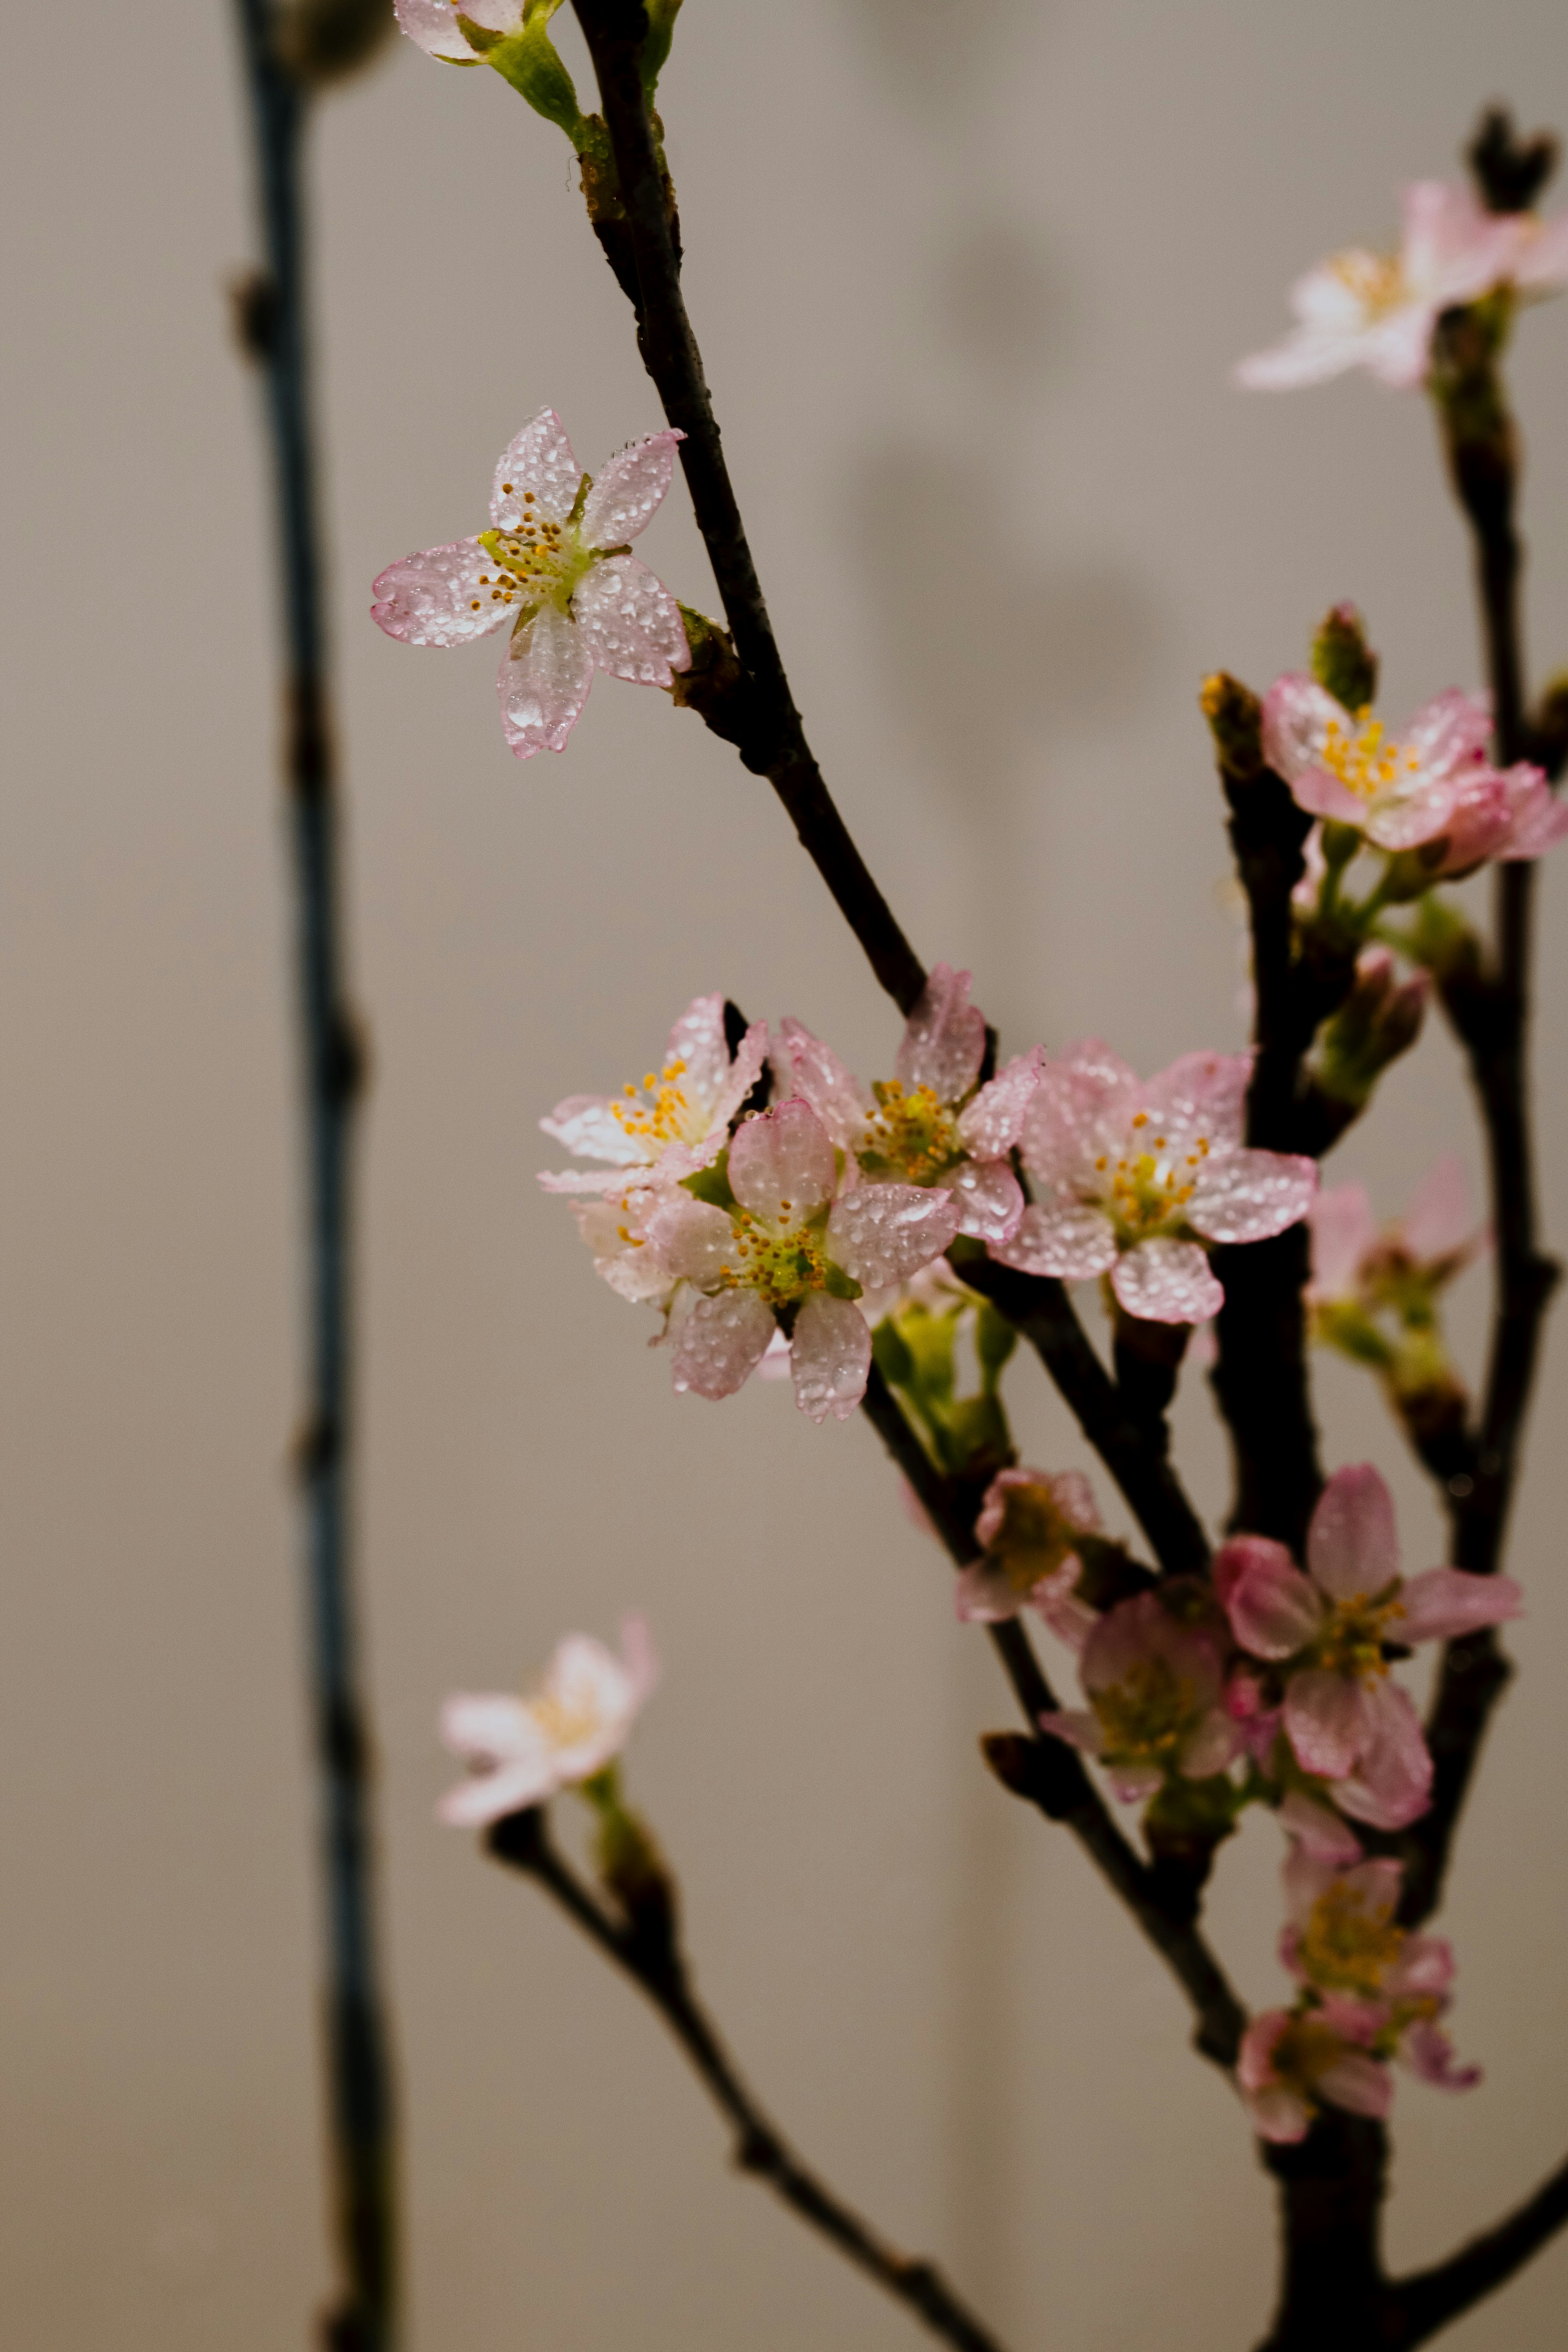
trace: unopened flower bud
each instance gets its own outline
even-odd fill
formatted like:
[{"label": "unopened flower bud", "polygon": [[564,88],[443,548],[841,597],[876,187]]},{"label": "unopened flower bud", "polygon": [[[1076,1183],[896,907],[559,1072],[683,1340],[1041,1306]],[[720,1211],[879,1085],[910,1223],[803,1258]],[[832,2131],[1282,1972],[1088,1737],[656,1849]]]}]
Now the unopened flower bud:
[{"label": "unopened flower bud", "polygon": [[276,45],[279,57],[292,79],[309,89],[318,89],[346,78],[370,63],[393,30],[395,20],[392,0],[283,0],[276,19]]},{"label": "unopened flower bud", "polygon": [[1335,1099],[1360,1108],[1369,1098],[1380,1073],[1415,1042],[1423,1022],[1430,983],[1426,972],[1418,971],[1404,983],[1396,982],[1393,954],[1384,948],[1364,950],[1357,963],[1355,977],[1344,1003],[1321,1031],[1313,1072],[1319,1088]]},{"label": "unopened flower bud", "polygon": [[1214,672],[1205,680],[1199,697],[1200,706],[1213,733],[1218,764],[1226,782],[1237,784],[1251,782],[1262,771],[1264,764],[1261,738],[1261,703],[1251,690],[1226,672]]},{"label": "unopened flower bud", "polygon": [[1542,131],[1526,140],[1515,133],[1510,111],[1504,106],[1486,108],[1465,156],[1488,210],[1497,215],[1531,212],[1555,168],[1559,144],[1552,133]]},{"label": "unopened flower bud", "polygon": [[1325,615],[1313,638],[1310,659],[1311,673],[1320,684],[1352,714],[1365,710],[1376,698],[1379,658],[1367,643],[1363,619],[1353,603],[1341,602]]}]

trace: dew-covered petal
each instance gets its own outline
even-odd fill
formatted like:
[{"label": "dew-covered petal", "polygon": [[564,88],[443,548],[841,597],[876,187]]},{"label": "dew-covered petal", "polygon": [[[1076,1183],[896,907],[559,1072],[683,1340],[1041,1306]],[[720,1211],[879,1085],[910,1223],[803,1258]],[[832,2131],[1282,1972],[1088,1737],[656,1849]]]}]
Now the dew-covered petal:
[{"label": "dew-covered petal", "polygon": [[1291,1676],[1286,1691],[1283,1723],[1294,1754],[1304,1770],[1325,1779],[1342,1780],[1351,1774],[1368,1732],[1366,1695],[1357,1682],[1324,1669],[1310,1669]]},{"label": "dew-covered petal", "polygon": [[1501,780],[1509,814],[1508,833],[1497,854],[1505,863],[1536,858],[1568,835],[1568,804],[1555,796],[1541,769],[1521,762],[1502,772]]},{"label": "dew-covered petal", "polygon": [[1211,1272],[1205,1251],[1196,1244],[1157,1238],[1141,1243],[1119,1257],[1111,1272],[1112,1287],[1122,1310],[1134,1318],[1172,1324],[1202,1323],[1217,1313],[1224,1301],[1224,1288]]},{"label": "dew-covered petal", "polygon": [[1095,1161],[1101,1152],[1101,1126],[1137,1085],[1135,1075],[1095,1039],[1069,1047],[1064,1056],[1043,1059],[1019,1137],[1026,1165],[1041,1181],[1070,1191],[1097,1189]]},{"label": "dew-covered petal", "polygon": [[715,1157],[725,1142],[729,1125],[756,1085],[767,1062],[768,1031],[765,1021],[751,1024],[743,1034],[723,1081],[712,1101],[710,1137],[700,1157],[707,1160]]},{"label": "dew-covered petal", "polygon": [[564,523],[575,500],[581,475],[563,423],[552,409],[544,408],[527,423],[503,452],[495,470],[490,506],[491,520],[496,527],[513,530],[529,519]]},{"label": "dew-covered petal", "polygon": [[1182,1056],[1165,1070],[1140,1085],[1138,1106],[1168,1139],[1173,1150],[1180,1150],[1188,1138],[1201,1135],[1212,1143],[1238,1144],[1243,1129],[1246,1097],[1254,1059],[1250,1053],[1229,1055],[1200,1050]]},{"label": "dew-covered petal", "polygon": [[1030,1274],[1069,1279],[1085,1279],[1108,1270],[1117,1261],[1117,1244],[1110,1221],[1100,1209],[1066,1200],[1027,1206],[1010,1242],[991,1245],[991,1255],[1003,1263]]},{"label": "dew-covered petal", "polygon": [[1275,1539],[1242,1534],[1229,1539],[1215,1551],[1211,1563],[1211,1576],[1221,1605],[1228,1608],[1230,1598],[1246,1573],[1254,1567],[1270,1574],[1285,1568],[1299,1575],[1288,1549]]},{"label": "dew-covered petal", "polygon": [[1262,1538],[1240,1538],[1225,1548],[1225,1554],[1239,1554],[1245,1546],[1247,1557],[1232,1580],[1225,1604],[1237,1644],[1256,1657],[1282,1661],[1306,1647],[1321,1630],[1325,1604],[1312,1582],[1294,1565],[1284,1547]]},{"label": "dew-covered petal", "polygon": [[[837,1200],[826,1225],[826,1244],[830,1258],[868,1290],[906,1280],[946,1249],[958,1232],[959,1204],[952,1194],[940,1188],[879,1182],[860,1184]],[[734,1183],[732,1150],[730,1180]]]},{"label": "dew-covered petal", "polygon": [[744,1121],[736,1132],[730,1150],[729,1181],[740,1204],[770,1226],[777,1226],[785,1216],[795,1223],[833,1198],[836,1183],[834,1147],[822,1123],[806,1101],[794,1097],[761,1115]]},{"label": "dew-covered petal", "polygon": [[1191,1780],[1209,1779],[1226,1770],[1244,1746],[1241,1728],[1221,1706],[1208,1709],[1179,1750],[1178,1766],[1183,1776]]},{"label": "dew-covered petal", "polygon": [[1313,1290],[1322,1298],[1337,1298],[1352,1293],[1362,1261],[1376,1239],[1376,1227],[1365,1186],[1349,1183],[1319,1193],[1309,1213],[1311,1238],[1311,1271]]},{"label": "dew-covered petal", "polygon": [[[395,0],[395,12],[401,30],[430,56],[471,66],[479,62],[457,23],[454,0]],[[480,0],[478,10],[464,9],[477,22],[489,22],[484,13],[485,0]],[[521,0],[514,0],[517,16],[521,22]]]},{"label": "dew-covered petal", "polygon": [[803,1303],[796,1318],[791,1343],[793,1378],[797,1406],[818,1425],[829,1412],[841,1422],[858,1408],[864,1395],[871,1360],[871,1336],[864,1318],[851,1302],[813,1291]]},{"label": "dew-covered petal", "polygon": [[1317,1162],[1305,1156],[1239,1147],[1205,1160],[1195,1178],[1186,1216],[1195,1230],[1215,1243],[1241,1244],[1266,1239],[1282,1232],[1308,1213],[1318,1192]]},{"label": "dew-covered petal", "polygon": [[981,1089],[959,1116],[958,1133],[966,1149],[979,1160],[1003,1158],[1019,1142],[1026,1116],[1037,1087],[1043,1055],[1039,1047],[1014,1058]]},{"label": "dew-covered petal", "polygon": [[1387,2115],[1393,2094],[1393,2083],[1387,2068],[1364,2051],[1347,2048],[1318,2074],[1315,2087],[1334,2105],[1354,2114],[1377,2119]]},{"label": "dew-covered petal", "polygon": [[862,1141],[867,1118],[875,1108],[875,1099],[828,1046],[791,1015],[779,1023],[783,1059],[792,1088],[815,1110],[835,1144],[852,1157]]},{"label": "dew-covered petal", "polygon": [[572,601],[574,616],[597,667],[628,682],[668,688],[674,674],[689,667],[690,651],[677,601],[647,566],[630,555],[612,557],[595,564],[576,588]]},{"label": "dew-covered petal", "polygon": [[624,1202],[596,1201],[570,1203],[581,1237],[593,1252],[595,1273],[619,1296],[632,1304],[665,1304],[675,1281],[637,1225]]},{"label": "dew-covered petal", "polygon": [[717,1206],[695,1200],[677,1185],[665,1193],[643,1217],[643,1229],[649,1246],[670,1275],[705,1288],[718,1283],[736,1257],[734,1228],[729,1216]]},{"label": "dew-covered petal", "polygon": [[942,1104],[955,1104],[968,1093],[978,1076],[985,1048],[985,1025],[983,1013],[968,1002],[971,975],[942,963],[936,964],[909,1020],[896,1056],[895,1076],[906,1087],[928,1087]]},{"label": "dew-covered petal", "polygon": [[[609,1097],[580,1094],[562,1099],[549,1116],[540,1120],[541,1129],[557,1139],[575,1155],[609,1162],[617,1167],[630,1166],[644,1158],[637,1143],[614,1115],[615,1107]],[[550,1189],[552,1181],[542,1176],[539,1180]]]},{"label": "dew-covered petal", "polygon": [[[1418,780],[1363,805],[1362,823],[1367,837],[1374,845],[1394,854],[1436,842],[1457,827],[1459,813],[1473,795],[1478,780],[1472,778],[1443,777]],[[1480,779],[1485,793],[1492,789]]]},{"label": "dew-covered petal", "polygon": [[[1351,713],[1308,673],[1285,673],[1266,693],[1262,707],[1261,738],[1264,761],[1293,788],[1309,772],[1321,772],[1321,752],[1331,729],[1353,737],[1356,723]],[[1353,807],[1360,808],[1354,795],[1348,795]]]},{"label": "dew-covered petal", "polygon": [[515,618],[515,608],[493,598],[494,565],[475,538],[416,552],[386,568],[374,582],[372,617],[387,635],[410,645],[448,647],[479,639]]},{"label": "dew-covered petal", "polygon": [[[1368,824],[1368,804],[1329,770],[1309,766],[1291,782],[1291,793],[1299,806],[1314,815],[1362,828]],[[1424,839],[1431,836],[1424,832],[1419,837]]]},{"label": "dew-covered petal", "polygon": [[665,1063],[684,1062],[686,1084],[703,1100],[712,1100],[729,1075],[731,1058],[725,1030],[723,992],[718,990],[692,1000],[669,1030],[666,1046]]},{"label": "dew-covered petal", "polygon": [[580,526],[584,545],[605,550],[634,539],[644,530],[667,494],[672,477],[676,447],[687,436],[679,428],[670,428],[630,444],[606,462],[595,478],[584,504]]},{"label": "dew-covered petal", "polygon": [[1373,1465],[1343,1466],[1330,1478],[1313,1513],[1307,1537],[1307,1565],[1313,1578],[1334,1600],[1347,1601],[1381,1592],[1399,1574],[1399,1548],[1393,1499],[1385,1481]]},{"label": "dew-covered petal", "polygon": [[1334,1868],[1355,1864],[1362,1857],[1361,1844],[1346,1822],[1326,1806],[1318,1803],[1299,1790],[1287,1794],[1278,1809],[1280,1826],[1296,1842],[1304,1856]]},{"label": "dew-covered petal", "polygon": [[581,632],[552,605],[546,604],[511,640],[497,677],[506,740],[517,758],[528,758],[542,751],[562,751],[586,699],[594,672],[594,659]]},{"label": "dew-covered petal", "polygon": [[1471,1631],[1517,1618],[1522,1612],[1522,1591],[1516,1581],[1506,1577],[1476,1575],[1449,1567],[1436,1567],[1405,1581],[1400,1595],[1403,1615],[1391,1629],[1404,1641],[1414,1643],[1457,1639]]},{"label": "dew-covered petal", "polygon": [[940,1186],[954,1194],[960,1212],[959,1231],[971,1237],[995,1244],[1009,1241],[1017,1231],[1026,1205],[1021,1187],[1005,1159],[986,1161],[966,1160],[937,1181]]},{"label": "dew-covered petal", "polygon": [[1434,1767],[1416,1712],[1408,1694],[1390,1679],[1380,1679],[1363,1692],[1366,1732],[1355,1773],[1335,1785],[1334,1800],[1342,1811],[1373,1828],[1394,1830],[1405,1827],[1428,1811]]},{"label": "dew-covered petal", "polygon": [[693,1391],[710,1400],[720,1400],[740,1390],[768,1349],[775,1325],[771,1312],[753,1290],[732,1290],[700,1299],[682,1324],[674,1343],[672,1379],[677,1391]]},{"label": "dew-covered petal", "polygon": [[1396,734],[1401,750],[1416,754],[1421,772],[1435,778],[1451,776],[1486,765],[1492,723],[1489,699],[1449,688],[1423,705]]}]

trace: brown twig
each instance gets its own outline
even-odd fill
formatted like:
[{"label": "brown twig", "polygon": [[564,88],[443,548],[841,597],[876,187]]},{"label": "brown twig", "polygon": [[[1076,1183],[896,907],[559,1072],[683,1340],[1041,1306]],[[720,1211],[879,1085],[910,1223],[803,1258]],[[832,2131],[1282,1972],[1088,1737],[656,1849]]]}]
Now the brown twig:
[{"label": "brown twig", "polygon": [[656,1926],[611,1916],[551,1845],[543,1811],[534,1808],[500,1820],[488,1834],[491,1854],[534,1878],[610,1959],[637,1984],[659,2012],[736,2135],[735,2159],[739,2168],[763,2181],[806,2222],[960,2352],[1001,2352],[996,2338],[970,2313],[931,2263],[907,2256],[880,2235],[805,2165],[743,2081],[696,1995],[667,1909],[660,1907]]},{"label": "brown twig", "polygon": [[1519,2209],[1490,2231],[1475,2239],[1442,2263],[1394,2284],[1392,2290],[1402,2332],[1387,2339],[1405,2348],[1417,2347],[1508,2281],[1568,2222],[1568,2163],[1566,2159]]}]

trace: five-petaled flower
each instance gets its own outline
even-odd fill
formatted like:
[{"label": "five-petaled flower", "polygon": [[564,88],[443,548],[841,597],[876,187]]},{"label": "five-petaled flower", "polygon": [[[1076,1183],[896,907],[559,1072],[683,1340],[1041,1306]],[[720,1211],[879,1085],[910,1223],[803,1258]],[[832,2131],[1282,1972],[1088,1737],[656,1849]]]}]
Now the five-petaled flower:
[{"label": "five-petaled flower", "polygon": [[1402,1578],[1392,1497],[1376,1468],[1363,1464],[1340,1469],[1324,1488],[1308,1529],[1306,1575],[1279,1541],[1244,1534],[1225,1544],[1214,1558],[1214,1580],[1238,1645],[1254,1658],[1275,1664],[1282,1691],[1282,1727],[1301,1769],[1330,1783],[1332,1801],[1350,1816],[1385,1830],[1405,1827],[1427,1809],[1433,1768],[1409,1696],[1390,1678],[1385,1646],[1450,1639],[1518,1615],[1521,1598],[1514,1581],[1439,1566],[1408,1580]]},{"label": "five-petaled flower", "polygon": [[826,1045],[790,1016],[780,1024],[781,1054],[791,1090],[811,1105],[832,1139],[868,1179],[941,1186],[955,1192],[961,1210],[960,1232],[991,1243],[1010,1240],[1025,1212],[1024,1195],[1008,1161],[1038,1078],[1038,1052],[1018,1056],[977,1091],[985,1049],[985,1017],[968,999],[971,974],[939,962],[907,1024],[891,1079],[866,1088]]},{"label": "five-petaled flower", "polygon": [[690,665],[689,649],[678,602],[628,549],[666,496],[680,432],[669,429],[631,445],[609,460],[597,480],[580,472],[560,417],[547,407],[524,426],[497,463],[490,508],[492,527],[477,537],[423,551],[389,566],[374,582],[372,616],[388,635],[413,645],[451,647],[509,627],[510,633],[498,680],[506,740],[518,758],[563,750],[585,701],[595,668],[635,683],[666,688]]},{"label": "five-petaled flower", "polygon": [[946,1248],[957,1231],[958,1207],[951,1192],[902,1183],[842,1185],[842,1161],[820,1119],[805,1100],[795,1098],[742,1122],[730,1148],[724,1174],[730,1198],[722,1205],[675,1184],[663,1192],[643,1220],[648,1247],[683,1290],[675,1297],[669,1324],[675,1387],[718,1400],[740,1389],[770,1346],[781,1311],[791,1323],[791,1364],[797,1404],[815,1421],[851,1413],[864,1394],[871,1357],[870,1330],[856,1299],[861,1291],[907,1280]]},{"label": "five-petaled flower", "polygon": [[1016,1616],[1026,1605],[1034,1607],[1060,1639],[1080,1653],[1099,1622],[1099,1613],[1075,1592],[1083,1567],[1080,1546],[1100,1534],[1100,1522],[1089,1480],[1078,1470],[1052,1474],[1019,1465],[1005,1468],[991,1481],[973,1530],[983,1556],[961,1570],[954,1591],[957,1614],[964,1622],[996,1622]]},{"label": "five-petaled flower", "polygon": [[618,1755],[657,1677],[657,1662],[646,1621],[635,1615],[623,1621],[621,1658],[591,1636],[572,1633],[559,1643],[540,1687],[531,1696],[455,1694],[444,1705],[440,1724],[442,1740],[469,1767],[469,1776],[446,1795],[438,1809],[441,1820],[457,1826],[482,1826],[543,1801],[557,1790],[589,1780]]},{"label": "five-petaled flower", "polygon": [[1312,384],[1363,365],[1385,384],[1401,390],[1419,387],[1427,376],[1435,327],[1444,310],[1478,300],[1499,287],[1510,285],[1524,297],[1550,294],[1568,280],[1568,215],[1544,223],[1530,214],[1491,214],[1468,189],[1424,181],[1404,191],[1404,238],[1397,257],[1354,248],[1339,252],[1307,273],[1291,290],[1291,304],[1299,322],[1280,344],[1241,362],[1237,379],[1248,389],[1285,389]]},{"label": "five-petaled flower", "polygon": [[1536,858],[1568,833],[1568,807],[1555,800],[1542,769],[1523,761],[1500,772],[1487,758],[1492,720],[1487,701],[1450,688],[1423,706],[1395,737],[1365,709],[1352,713],[1307,673],[1289,673],[1276,681],[1263,701],[1262,741],[1265,759],[1289,786],[1298,805],[1321,818],[1354,828],[1373,846],[1391,854],[1423,849],[1423,865],[1433,880],[1467,873],[1488,858],[1513,861]]},{"label": "five-petaled flower", "polygon": [[1102,1762],[1118,1796],[1130,1802],[1154,1795],[1173,1774],[1190,1780],[1208,1780],[1226,1769],[1242,1748],[1238,1728],[1226,1706],[1221,1650],[1206,1630],[1179,1622],[1154,1593],[1142,1593],[1119,1603],[1099,1620],[1083,1647],[1079,1668],[1089,1707],[1041,1716],[1042,1727]]},{"label": "five-petaled flower", "polygon": [[1028,1273],[1075,1280],[1109,1272],[1116,1298],[1125,1314],[1151,1321],[1194,1324],[1209,1319],[1222,1305],[1225,1291],[1207,1263],[1207,1244],[1253,1243],[1281,1232],[1305,1215],[1316,1192],[1317,1171],[1311,1160],[1243,1146],[1243,1115],[1252,1057],[1198,1052],[1184,1057],[1145,1082],[1093,1038],[1044,1062],[1022,1126],[1021,1154],[1042,1195],[1024,1214],[1011,1241],[991,1246],[993,1255]]},{"label": "five-petaled flower", "polygon": [[1399,1297],[1411,1286],[1431,1295],[1447,1284],[1489,1244],[1489,1228],[1473,1224],[1464,1165],[1457,1154],[1447,1154],[1435,1162],[1403,1216],[1380,1230],[1365,1186],[1352,1182],[1322,1192],[1310,1213],[1311,1282],[1307,1295],[1310,1306],[1320,1311],[1342,1303],[1360,1303],[1372,1308]]}]

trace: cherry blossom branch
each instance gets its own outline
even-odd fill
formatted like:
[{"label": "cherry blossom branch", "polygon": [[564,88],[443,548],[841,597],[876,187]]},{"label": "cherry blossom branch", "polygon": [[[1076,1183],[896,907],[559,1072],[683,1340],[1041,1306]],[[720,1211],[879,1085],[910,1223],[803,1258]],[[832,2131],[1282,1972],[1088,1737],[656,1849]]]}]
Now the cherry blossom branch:
[{"label": "cherry blossom branch", "polygon": [[[1194,2046],[1226,2072],[1233,2068],[1247,2020],[1245,2011],[1196,1926],[1197,1889],[1185,1876],[1143,1862],[1121,1833],[1076,1753],[1058,1739],[1037,1736],[1041,1717],[1058,1711],[1058,1704],[1022,1625],[1014,1619],[986,1628],[1030,1727],[1028,1735],[994,1734],[983,1743],[988,1763],[1005,1787],[1069,1829],[1181,1984],[1198,2021]],[[957,1570],[981,1556],[973,1528],[980,1497],[936,1469],[874,1364],[862,1407],[913,1489]]]},{"label": "cherry blossom branch", "polygon": [[677,248],[639,63],[648,25],[639,0],[574,0],[598,82],[635,262],[639,346],[669,423],[687,436],[679,452],[696,519],[710,560],[742,672],[727,698],[723,733],[737,743],[743,764],[771,782],[883,987],[907,1014],[924,989],[926,973],[875,882],[835,804],[807,741],[793,698],[727,467],[700,355],[684,305]]},{"label": "cherry blossom branch", "polygon": [[339,884],[341,848],[322,604],[323,572],[308,360],[302,150],[308,96],[278,58],[269,0],[237,0],[254,133],[267,267],[249,282],[238,308],[247,349],[265,374],[283,607],[285,749],[296,907],[294,940],[308,1139],[309,1403],[295,1457],[304,1509],[311,1711],[319,1781],[326,1938],[329,2103],[342,2289],[325,2330],[334,2352],[389,2352],[396,2338],[396,2162],[386,2008],[376,1948],[369,1747],[353,1609],[348,1516],[352,1349],[349,1176],[353,1112],[363,1063],[345,993]]},{"label": "cherry blossom branch", "polygon": [[1264,2144],[1263,2161],[1279,2186],[1283,2259],[1279,2307],[1260,2352],[1321,2352],[1330,2344],[1339,2352],[1373,2352],[1406,2340],[1395,2332],[1396,2305],[1382,2267],[1379,2240],[1387,2168],[1387,2137],[1383,2124],[1331,2108],[1324,2109],[1304,2139],[1293,2144]]},{"label": "cherry blossom branch", "polygon": [[1394,2284],[1392,2294],[1400,2316],[1401,2332],[1392,2339],[1406,2348],[1420,2345],[1508,2281],[1568,2222],[1568,2163],[1566,2159],[1521,2206],[1495,2228],[1474,2240],[1444,2263]]},{"label": "cherry blossom branch", "polygon": [[739,2168],[766,2182],[803,2220],[831,2241],[849,2260],[919,2315],[933,2333],[964,2352],[1000,2352],[996,2338],[970,2313],[931,2263],[907,2256],[883,2238],[807,2168],[746,2085],[692,1990],[688,1966],[677,1942],[670,1904],[655,1905],[647,1916],[613,1917],[584,1887],[550,1843],[544,1812],[536,1807],[503,1818],[489,1832],[488,1845],[494,1857],[534,1877],[597,1947],[639,1986],[660,2013],[736,2135],[735,2161]]}]

